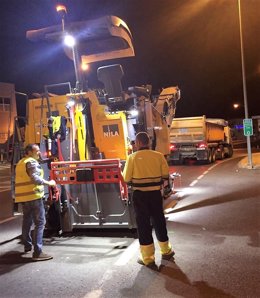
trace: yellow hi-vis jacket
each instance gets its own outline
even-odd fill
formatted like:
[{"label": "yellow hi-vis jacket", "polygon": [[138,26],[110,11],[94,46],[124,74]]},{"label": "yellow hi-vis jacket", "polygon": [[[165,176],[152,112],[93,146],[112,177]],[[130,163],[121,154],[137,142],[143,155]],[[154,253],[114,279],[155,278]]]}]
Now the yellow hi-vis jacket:
[{"label": "yellow hi-vis jacket", "polygon": [[[24,202],[36,200],[41,198],[44,197],[44,185],[38,185],[34,184],[30,177],[27,173],[26,168],[26,163],[29,162],[35,162],[37,161],[33,158],[29,157],[25,157],[19,161],[16,167],[15,188],[15,202],[19,203],[20,202]],[[41,167],[38,171],[42,179],[44,175],[43,169]]]},{"label": "yellow hi-vis jacket", "polygon": [[163,179],[168,179],[169,175],[169,168],[166,160],[162,153],[155,151],[147,149],[142,149],[128,156],[123,173],[123,175],[125,182],[132,185],[133,190],[150,191],[156,190],[160,190],[163,183]]}]

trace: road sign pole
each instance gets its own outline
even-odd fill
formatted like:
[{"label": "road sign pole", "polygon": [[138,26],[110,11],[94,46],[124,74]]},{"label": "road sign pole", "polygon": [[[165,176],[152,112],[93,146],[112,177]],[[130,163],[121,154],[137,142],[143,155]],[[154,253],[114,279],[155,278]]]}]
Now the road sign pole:
[{"label": "road sign pole", "polygon": [[248,159],[248,168],[252,169],[253,167],[252,158],[251,145],[250,140],[250,136],[247,136],[247,143]]}]

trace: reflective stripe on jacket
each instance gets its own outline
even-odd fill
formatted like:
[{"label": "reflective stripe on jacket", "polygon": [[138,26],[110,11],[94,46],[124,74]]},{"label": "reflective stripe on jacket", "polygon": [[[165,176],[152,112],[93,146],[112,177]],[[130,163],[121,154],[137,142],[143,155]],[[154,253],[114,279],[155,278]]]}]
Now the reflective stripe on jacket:
[{"label": "reflective stripe on jacket", "polygon": [[147,191],[158,190],[160,189],[164,179],[168,179],[169,175],[169,168],[166,160],[162,153],[148,149],[144,149],[136,152],[128,156],[125,167],[123,173],[124,181],[132,185],[133,190],[138,190]]},{"label": "reflective stripe on jacket", "polygon": [[[26,170],[26,163],[30,162],[34,162],[37,161],[33,158],[29,157],[25,157],[19,161],[16,167],[15,188],[15,202],[24,202],[31,201],[42,198],[44,195],[44,185],[36,185],[31,179]],[[38,167],[39,175],[43,178],[44,172],[43,174],[43,170],[40,165]]]}]

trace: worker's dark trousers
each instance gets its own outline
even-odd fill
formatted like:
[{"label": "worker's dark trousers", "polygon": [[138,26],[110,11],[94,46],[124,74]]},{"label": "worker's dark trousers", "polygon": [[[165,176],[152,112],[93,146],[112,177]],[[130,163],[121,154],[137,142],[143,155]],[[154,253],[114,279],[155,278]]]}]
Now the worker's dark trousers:
[{"label": "worker's dark trousers", "polygon": [[163,210],[162,196],[160,190],[156,191],[143,191],[135,190],[133,193],[133,199],[136,218],[137,227],[139,240],[140,245],[148,245],[153,243],[152,232],[152,226],[154,227],[155,233],[158,241],[163,242],[168,241],[168,238],[166,226],[166,222]]}]

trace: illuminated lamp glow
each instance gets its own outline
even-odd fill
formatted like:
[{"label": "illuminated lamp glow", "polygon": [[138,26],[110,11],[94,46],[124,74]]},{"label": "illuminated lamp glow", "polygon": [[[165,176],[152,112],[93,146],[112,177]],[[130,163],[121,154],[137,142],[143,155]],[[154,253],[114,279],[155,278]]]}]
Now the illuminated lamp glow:
[{"label": "illuminated lamp glow", "polygon": [[59,12],[63,12],[67,13],[66,7],[63,5],[57,5],[56,7],[56,11]]},{"label": "illuminated lamp glow", "polygon": [[81,64],[81,68],[83,71],[87,71],[89,68],[89,64],[85,63],[83,63]]},{"label": "illuminated lamp glow", "polygon": [[132,110],[130,110],[130,114],[133,118],[134,117],[138,116],[138,110],[134,109]]},{"label": "illuminated lamp glow", "polygon": [[68,108],[73,107],[75,105],[75,101],[74,100],[70,100],[70,102],[69,100],[66,106]]},{"label": "illuminated lamp glow", "polygon": [[74,37],[70,35],[66,35],[64,38],[64,44],[70,47],[74,47],[76,43],[75,39]]}]

